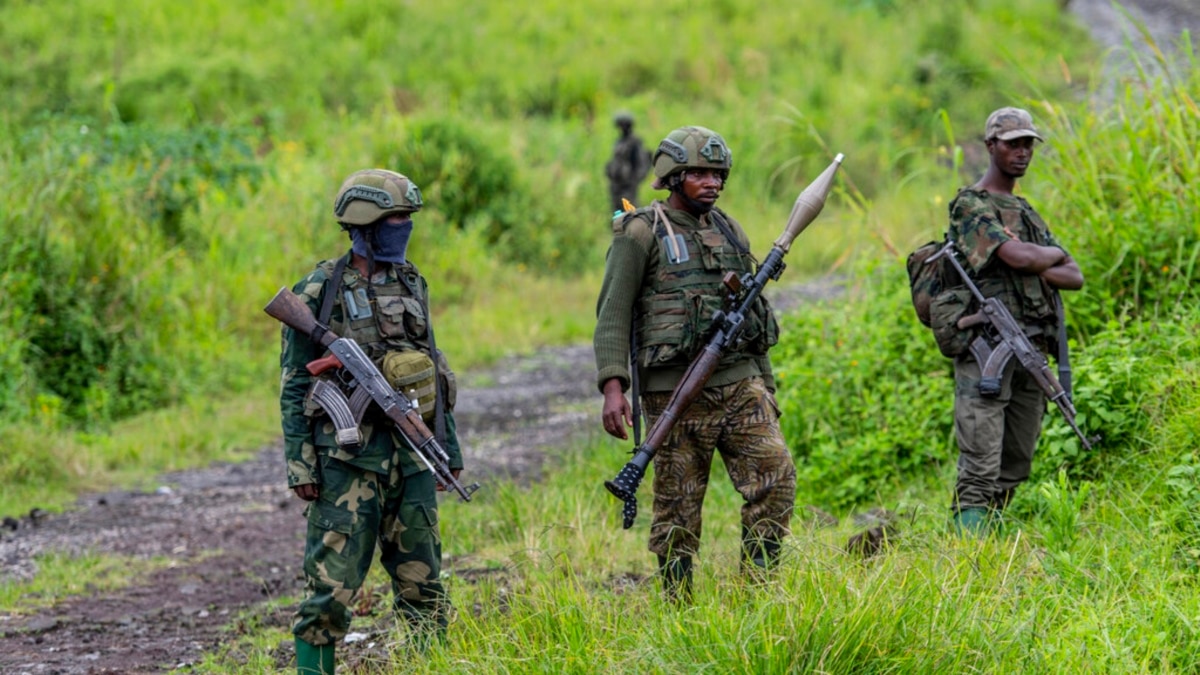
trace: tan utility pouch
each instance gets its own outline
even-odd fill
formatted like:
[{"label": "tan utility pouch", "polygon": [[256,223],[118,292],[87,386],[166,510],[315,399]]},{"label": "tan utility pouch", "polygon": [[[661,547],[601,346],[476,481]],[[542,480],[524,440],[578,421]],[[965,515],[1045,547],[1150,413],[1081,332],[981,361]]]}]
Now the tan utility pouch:
[{"label": "tan utility pouch", "polygon": [[419,412],[424,420],[429,423],[433,420],[436,400],[435,371],[433,361],[426,353],[415,351],[396,351],[385,353],[380,366],[381,372],[394,389],[416,402]]}]

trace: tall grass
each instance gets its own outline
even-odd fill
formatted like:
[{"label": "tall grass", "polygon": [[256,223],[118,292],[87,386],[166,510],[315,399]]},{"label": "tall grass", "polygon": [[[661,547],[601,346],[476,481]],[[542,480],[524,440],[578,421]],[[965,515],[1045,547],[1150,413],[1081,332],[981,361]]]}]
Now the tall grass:
[{"label": "tall grass", "polygon": [[[353,672],[644,673],[951,672],[1188,672],[1200,664],[1194,620],[1200,606],[1192,589],[1196,571],[1179,552],[1180,535],[1157,524],[1157,509],[1137,487],[1119,480],[1105,487],[1057,477],[1032,490],[1035,509],[1007,525],[1007,536],[961,541],[946,531],[943,509],[914,506],[904,511],[901,532],[882,556],[866,560],[846,553],[842,545],[855,528],[848,517],[835,527],[819,527],[800,509],[778,573],[763,585],[751,584],[738,573],[738,495],[723,481],[713,481],[705,511],[705,542],[697,563],[695,604],[680,608],[661,601],[650,554],[645,551],[646,517],[630,531],[619,529],[619,504],[606,495],[599,480],[617,467],[622,450],[612,441],[583,442],[557,459],[551,480],[533,487],[491,486],[469,504],[444,503],[441,518],[448,562],[446,582],[457,610],[446,645],[418,659],[408,650],[405,629],[390,625],[381,608],[382,634],[372,633],[372,641],[389,648],[339,647],[340,657],[358,665]],[[198,672],[239,672],[251,663],[269,663],[278,643],[288,639],[285,628],[262,629],[197,667]],[[387,579],[376,571],[367,584],[386,593]],[[355,630],[372,631],[372,617],[356,617]]]},{"label": "tall grass", "polygon": [[[735,150],[735,170],[723,204],[743,222],[760,246],[774,238],[798,190],[839,151],[848,155],[844,182],[823,221],[792,254],[792,275],[838,267],[910,221],[866,212],[868,199],[913,203],[891,187],[898,178],[938,172],[942,113],[965,125],[1019,91],[1065,91],[1056,63],[1061,58],[1087,72],[1084,42],[1058,39],[1076,31],[1048,0],[984,1],[962,8],[921,3],[705,2],[503,5],[476,0],[371,6],[350,3],[100,2],[8,3],[0,11],[0,82],[9,94],[0,105],[0,262],[7,298],[0,308],[0,434],[6,442],[53,434],[102,438],[120,420],[206,396],[251,393],[274,379],[277,326],[258,311],[271,293],[347,247],[328,213],[333,192],[346,174],[365,166],[388,166],[409,173],[431,198],[418,219],[412,256],[431,280],[439,343],[458,368],[543,345],[587,339],[609,229],[602,169],[614,132],[607,121],[617,108],[631,109],[649,145],[675,126],[699,123],[721,130]],[[39,475],[7,466],[75,466],[55,454],[5,459],[0,474],[16,504]],[[1021,39],[1036,65],[1020,73],[1004,47],[1006,34]],[[663,50],[642,48],[660,28],[671,37]],[[104,447],[83,445],[73,452],[105,453]],[[276,426],[265,416],[254,434]]]}]

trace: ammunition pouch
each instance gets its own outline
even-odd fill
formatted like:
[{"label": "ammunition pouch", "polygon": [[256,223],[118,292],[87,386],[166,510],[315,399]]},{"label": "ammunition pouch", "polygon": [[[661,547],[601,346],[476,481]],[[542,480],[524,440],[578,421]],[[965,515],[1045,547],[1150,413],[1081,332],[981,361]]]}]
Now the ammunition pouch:
[{"label": "ammunition pouch", "polygon": [[427,424],[433,421],[436,401],[435,368],[432,359],[422,351],[392,351],[385,354],[379,365],[380,371],[391,386],[412,401]]},{"label": "ammunition pouch", "polygon": [[967,314],[973,299],[970,290],[964,286],[944,290],[934,296],[929,306],[930,326],[939,349],[944,356],[952,358],[967,352],[974,334],[974,330],[959,328],[958,321]]}]

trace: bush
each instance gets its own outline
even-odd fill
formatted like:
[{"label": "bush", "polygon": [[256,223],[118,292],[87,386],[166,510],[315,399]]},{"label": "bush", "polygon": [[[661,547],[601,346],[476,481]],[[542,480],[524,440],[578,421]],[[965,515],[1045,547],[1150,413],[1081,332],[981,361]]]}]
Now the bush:
[{"label": "bush", "polygon": [[176,401],[189,386],[192,367],[204,367],[173,348],[182,341],[205,342],[184,303],[191,293],[179,273],[188,252],[201,256],[209,249],[209,234],[196,226],[195,211],[202,198],[235,201],[253,192],[265,173],[237,132],[206,127],[169,132],[121,125],[95,129],[81,122],[55,122],[26,131],[11,148],[6,185],[11,186],[9,210],[0,225],[0,255],[8,294],[0,319],[0,338],[5,338],[4,360],[18,364],[13,383],[0,390],[0,413],[11,419],[27,419],[36,413],[17,401],[41,396],[60,400],[65,419],[99,424]]},{"label": "bush", "polygon": [[[1087,275],[1087,285],[1070,306],[1077,325],[1087,334],[1101,331],[1111,322],[1130,317],[1154,318],[1172,313],[1179,304],[1195,304],[1200,297],[1200,157],[1200,111],[1185,87],[1143,77],[1126,82],[1115,101],[1096,93],[1099,103],[1085,114],[1046,102],[1041,105],[1056,127],[1048,151],[1046,201],[1048,211],[1065,226],[1055,231],[1064,237]],[[1191,69],[1191,90],[1200,85],[1200,70]]]},{"label": "bush", "polygon": [[865,269],[855,298],[813,308],[784,318],[781,343],[771,352],[778,379],[782,429],[798,459],[799,492],[828,507],[841,508],[868,501],[883,488],[928,470],[953,457],[952,418],[953,367],[937,350],[930,333],[917,321],[911,306],[905,273],[900,264],[890,268]]},{"label": "bush", "polygon": [[498,134],[479,123],[469,123],[454,117],[414,119],[407,127],[407,135],[392,148],[380,146],[377,162],[381,166],[400,166],[422,189],[428,209],[439,212],[450,226],[479,230],[504,260],[548,271],[574,271],[590,250],[592,239],[577,237],[559,215],[571,211],[569,205],[554,204],[546,191],[535,192]]}]

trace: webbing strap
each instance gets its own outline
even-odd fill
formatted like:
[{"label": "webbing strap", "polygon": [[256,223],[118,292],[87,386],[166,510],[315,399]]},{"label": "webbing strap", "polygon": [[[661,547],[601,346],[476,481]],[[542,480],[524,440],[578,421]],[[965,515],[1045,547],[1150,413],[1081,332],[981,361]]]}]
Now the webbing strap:
[{"label": "webbing strap", "polygon": [[341,288],[343,272],[350,259],[350,252],[338,260],[334,267],[330,284],[324,295],[317,319],[317,326],[314,330],[311,339],[320,344],[321,339],[328,328],[334,302]]}]

